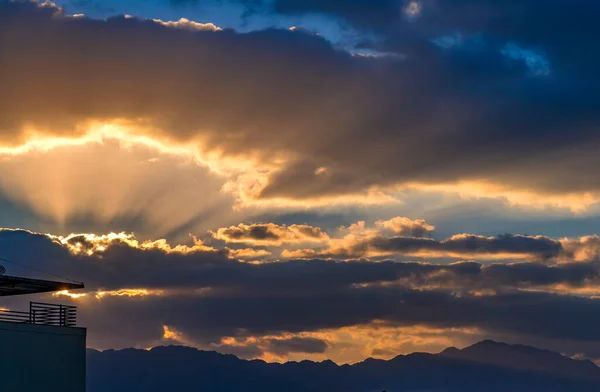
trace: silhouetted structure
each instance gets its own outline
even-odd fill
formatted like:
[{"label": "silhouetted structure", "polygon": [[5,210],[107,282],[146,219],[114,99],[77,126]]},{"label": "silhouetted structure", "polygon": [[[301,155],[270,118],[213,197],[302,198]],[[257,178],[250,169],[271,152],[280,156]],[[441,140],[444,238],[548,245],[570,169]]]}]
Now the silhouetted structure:
[{"label": "silhouetted structure", "polygon": [[[0,309],[0,341],[2,345],[0,352],[0,368],[5,376],[1,381],[0,391],[85,392],[86,350],[86,328],[76,327],[76,307],[67,305],[30,302],[29,309],[25,311],[6,309]],[[70,283],[0,275],[0,296],[10,296],[79,289],[84,287],[83,283]]]}]

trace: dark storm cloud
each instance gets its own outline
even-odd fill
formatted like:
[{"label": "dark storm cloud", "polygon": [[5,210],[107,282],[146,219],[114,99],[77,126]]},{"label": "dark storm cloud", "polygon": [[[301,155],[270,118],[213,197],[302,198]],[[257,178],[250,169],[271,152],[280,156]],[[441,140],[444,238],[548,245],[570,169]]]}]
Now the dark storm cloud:
[{"label": "dark storm cloud", "polygon": [[[497,183],[541,191],[562,192],[597,190],[600,186],[592,170],[599,163],[597,158],[600,91],[595,78],[579,71],[596,52],[595,45],[572,51],[568,66],[561,67],[544,41],[540,43],[549,55],[551,75],[532,77],[524,54],[516,51],[509,62],[498,46],[484,44],[480,50],[443,49],[430,41],[434,36],[414,33],[407,59],[353,56],[335,48],[322,37],[304,32],[273,29],[242,34],[231,31],[191,31],[133,18],[115,17],[105,21],[66,17],[51,6],[39,7],[32,3],[0,1],[0,88],[0,126],[5,143],[17,143],[27,137],[20,130],[31,125],[56,134],[77,134],[74,125],[86,120],[144,119],[154,126],[153,136],[173,141],[202,140],[208,148],[218,149],[226,155],[251,154],[269,163],[278,152],[293,161],[283,164],[258,196],[305,198],[358,192],[373,186],[412,182],[433,183],[482,178]],[[584,26],[592,13],[587,13],[582,23],[567,22],[573,33],[568,38],[552,34],[545,38],[578,45],[591,39]],[[444,20],[436,37],[454,33],[452,23]],[[566,21],[582,12],[576,7],[561,7]],[[411,30],[426,17],[428,5],[423,3],[423,17],[409,25]],[[472,30],[472,21],[455,19]],[[539,24],[544,17],[533,15]],[[536,41],[532,36],[523,45]]]}]

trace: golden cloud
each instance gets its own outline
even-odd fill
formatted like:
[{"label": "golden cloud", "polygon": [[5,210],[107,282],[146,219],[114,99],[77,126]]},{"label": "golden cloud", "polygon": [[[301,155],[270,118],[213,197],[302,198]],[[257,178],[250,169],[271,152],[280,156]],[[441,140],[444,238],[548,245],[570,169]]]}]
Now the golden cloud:
[{"label": "golden cloud", "polygon": [[[450,346],[463,347],[476,342],[483,335],[483,331],[476,328],[437,328],[421,325],[402,327],[394,326],[383,322],[375,321],[368,324],[321,330],[309,332],[289,333],[255,336],[230,336],[224,337],[217,343],[213,343],[207,346],[197,342],[189,342],[192,346],[240,355],[246,358],[255,358],[264,360],[268,362],[279,362],[307,360],[320,361],[328,359],[340,364],[349,364],[358,362],[370,357],[390,359],[398,355],[407,354],[417,351],[424,352],[436,353]],[[297,339],[299,347],[302,342],[314,343],[323,342],[325,349],[321,352],[300,352],[277,350],[276,346],[280,342],[284,344]],[[182,338],[181,333],[173,333],[173,338],[180,342]]]},{"label": "golden cloud", "polygon": [[245,259],[258,258],[262,258],[271,255],[271,252],[264,249],[245,248],[241,249],[228,249],[230,255],[233,257]]},{"label": "golden cloud", "polygon": [[550,207],[563,209],[567,209],[576,214],[582,214],[588,212],[591,207],[600,201],[600,195],[596,192],[543,192],[532,189],[523,189],[516,187],[510,187],[489,181],[461,181],[454,183],[442,183],[436,184],[414,183],[400,184],[397,186],[399,190],[414,190],[422,192],[429,192],[455,194],[467,199],[496,199],[505,200],[509,206],[520,206],[538,209],[544,209]]},{"label": "golden cloud", "polygon": [[376,226],[390,230],[399,235],[415,237],[421,237],[434,232],[435,226],[429,224],[423,219],[412,220],[405,217],[395,217],[388,220],[380,220],[375,222]]},{"label": "golden cloud", "polygon": [[141,241],[138,241],[133,233],[112,233],[101,235],[87,233],[77,234],[72,234],[65,236],[60,236],[47,234],[47,236],[58,242],[67,248],[72,254],[84,254],[89,256],[106,251],[109,247],[119,243],[123,243],[130,247],[145,250],[157,249],[167,253],[179,253],[184,254],[196,252],[203,252],[216,251],[216,249],[204,245],[202,241],[194,238],[194,245],[190,246],[186,245],[181,245],[171,246],[165,239]]},{"label": "golden cloud", "polygon": [[562,254],[558,261],[565,262],[580,261],[578,262],[596,261],[600,260],[600,237],[596,235],[591,235],[574,239],[564,238],[560,240],[563,250]]}]

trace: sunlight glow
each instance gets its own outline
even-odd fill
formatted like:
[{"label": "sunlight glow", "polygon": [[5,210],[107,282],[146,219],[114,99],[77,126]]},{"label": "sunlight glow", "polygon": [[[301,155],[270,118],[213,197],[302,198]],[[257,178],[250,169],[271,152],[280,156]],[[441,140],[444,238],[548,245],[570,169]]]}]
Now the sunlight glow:
[{"label": "sunlight glow", "polygon": [[119,289],[121,290],[103,291],[98,291],[94,294],[97,299],[101,299],[107,296],[128,297],[133,297],[156,296],[162,296],[164,292],[161,290],[139,289]]},{"label": "sunlight glow", "polygon": [[52,295],[55,297],[65,296],[70,298],[75,299],[81,298],[87,296],[87,293],[73,293],[68,290],[60,290],[62,291],[54,292]]},{"label": "sunlight glow", "polygon": [[[295,157],[274,152],[271,160],[267,162],[251,154],[234,156],[216,148],[209,149],[199,138],[183,142],[172,140],[143,120],[116,119],[111,122],[97,122],[91,121],[78,125],[74,137],[54,136],[39,129],[25,128],[24,133],[25,142],[19,145],[0,145],[0,159],[10,159],[24,154],[43,153],[62,148],[80,148],[85,146],[117,143],[120,149],[125,151],[137,146],[142,146],[163,155],[180,158],[207,169],[224,180],[220,192],[234,196],[233,209],[237,211],[244,209],[288,209],[345,206],[402,205],[403,201],[400,196],[404,190],[457,194],[465,198],[484,198],[503,199],[511,206],[524,206],[542,209],[549,207],[567,209],[574,213],[584,213],[600,200],[600,196],[589,192],[564,194],[545,194],[531,190],[511,188],[483,181],[462,181],[452,184],[428,184],[416,183],[400,184],[387,188],[374,186],[364,191],[351,194],[317,196],[310,198],[278,197],[267,199],[260,198],[261,191],[268,185],[273,174],[292,161]],[[19,178],[9,177],[10,181],[1,178],[5,183],[0,185],[11,188],[11,192],[20,192],[15,197],[25,201],[43,212],[60,221],[64,221],[72,214],[88,211],[73,211],[73,203],[64,204],[61,200],[51,200],[41,195],[35,197],[29,189],[18,190]],[[62,187],[69,182],[58,171],[48,181],[53,181]],[[330,169],[321,166],[314,174],[325,177]]]},{"label": "sunlight glow", "polygon": [[199,164],[210,168],[213,172],[223,175],[246,170],[249,164],[248,160],[235,159],[224,156],[223,152],[215,149],[209,151],[203,147],[201,141],[197,140],[184,143],[174,141],[164,138],[145,136],[150,131],[159,134],[160,132],[145,122],[116,119],[111,122],[99,122],[91,121],[80,124],[76,127],[75,137],[67,137],[52,135],[39,129],[29,128],[23,130],[27,140],[20,145],[8,146],[0,146],[0,155],[10,156],[19,155],[35,151],[45,152],[62,147],[72,147],[83,146],[87,144],[103,144],[109,141],[118,141],[122,147],[126,149],[135,145],[142,145],[164,154],[187,157],[193,159]]}]

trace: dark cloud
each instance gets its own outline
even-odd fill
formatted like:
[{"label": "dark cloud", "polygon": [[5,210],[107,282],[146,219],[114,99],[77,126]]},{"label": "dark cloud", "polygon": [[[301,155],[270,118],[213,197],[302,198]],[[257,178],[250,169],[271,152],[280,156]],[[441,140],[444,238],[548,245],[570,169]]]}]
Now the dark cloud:
[{"label": "dark cloud", "polygon": [[396,237],[375,244],[376,248],[384,250],[391,250],[416,249],[446,252],[450,253],[454,252],[468,254],[501,254],[505,253],[512,254],[529,254],[541,258],[549,258],[557,255],[562,248],[560,242],[543,236],[534,237],[526,236],[505,234],[494,237],[487,237],[469,234],[454,235],[448,239],[440,241],[434,241],[430,243],[422,240],[420,244],[413,244],[410,239],[403,237]]},{"label": "dark cloud", "polygon": [[[403,53],[417,53],[424,50],[423,42],[444,38],[465,49],[474,49],[466,43],[471,39],[497,49],[508,44],[531,50],[546,57],[557,75],[568,78],[572,82],[583,72],[589,76],[595,75],[600,56],[597,50],[584,50],[593,46],[593,39],[600,31],[593,16],[600,11],[600,6],[596,1],[576,0],[568,3],[558,0],[497,1],[493,0],[421,0],[413,2],[408,0],[383,0],[367,4],[360,0],[339,1],[333,0],[318,1],[288,0],[260,1],[254,2],[253,7],[260,5],[263,11],[284,15],[298,15],[320,13],[345,22],[355,28],[378,33],[381,40],[374,46],[382,50],[397,50]],[[411,3],[418,4],[416,17],[407,17],[407,10]],[[521,57],[521,61],[532,61],[532,57]]]},{"label": "dark cloud", "polygon": [[[4,258],[63,276],[85,281],[90,290],[115,290],[125,288],[139,288],[184,290],[209,288],[219,295],[236,294],[251,295],[321,293],[366,284],[388,283],[398,281],[411,287],[433,283],[442,287],[459,287],[463,290],[513,288],[562,284],[575,287],[583,287],[597,278],[598,266],[596,261],[576,262],[554,265],[541,264],[534,262],[484,265],[476,262],[464,262],[447,265],[389,261],[375,262],[360,260],[341,261],[317,259],[309,260],[294,260],[256,264],[242,262],[228,257],[228,251],[198,249],[183,253],[163,249],[161,244],[140,248],[120,240],[103,242],[104,250],[100,251],[92,239],[76,236],[66,242],[80,254],[71,254],[66,246],[44,235],[17,230],[1,230],[0,245]],[[549,248],[538,245],[533,238],[516,236],[507,240],[508,245],[516,242],[519,247],[494,244],[495,240],[501,241],[505,236],[482,241],[475,246],[464,246],[451,249],[487,252],[521,252],[544,255],[551,249],[555,253],[560,247],[560,243],[549,242]],[[398,237],[392,239],[392,244],[405,240],[436,244],[445,244],[434,240]],[[7,265],[9,274],[17,266]],[[541,237],[542,245],[551,240]],[[424,249],[422,245],[408,249]],[[528,247],[517,241],[522,239]],[[87,255],[93,249],[96,253]]]},{"label": "dark cloud", "polygon": [[214,344],[211,347],[217,348],[219,352],[233,354],[241,358],[256,358],[266,354],[272,354],[277,356],[284,357],[293,353],[316,354],[321,354],[325,352],[329,346],[325,340],[309,337],[294,336],[287,338],[271,338],[260,338],[252,337],[249,339],[241,339],[235,342]]},{"label": "dark cloud", "polygon": [[113,297],[98,301],[89,307],[80,304],[81,322],[90,327],[90,345],[95,346],[103,340],[110,341],[114,335],[113,345],[120,339],[132,344],[162,337],[162,324],[173,325],[187,337],[203,345],[219,342],[225,336],[247,337],[306,332],[357,325],[367,325],[376,320],[380,325],[402,327],[421,325],[438,328],[478,328],[487,333],[500,333],[524,336],[533,335],[549,339],[561,339],[577,341],[597,341],[600,319],[597,315],[600,305],[597,299],[542,293],[521,292],[492,295],[459,295],[446,291],[416,291],[393,287],[370,287],[340,290],[336,292],[299,296],[191,296],[147,297],[136,299]]},{"label": "dark cloud", "polygon": [[224,230],[223,234],[229,238],[233,240],[240,240],[244,239],[255,240],[279,240],[280,237],[270,231],[268,227],[262,226],[251,226],[247,232],[242,231],[238,231],[234,229],[228,229]]},{"label": "dark cloud", "polygon": [[478,0],[418,0],[418,17],[411,19],[405,17],[407,6],[412,1],[404,0],[382,0],[366,5],[364,1],[358,0],[339,1],[333,0],[315,1],[293,0],[275,0],[271,2],[259,2],[266,11],[282,14],[297,14],[320,13],[339,18],[358,28],[375,31],[387,38],[387,43],[400,45],[415,44],[415,39],[407,41],[406,36],[419,38],[423,40],[444,36],[477,36],[487,38],[493,42],[511,42],[541,51],[549,57],[550,61],[559,72],[584,71],[595,73],[596,67],[600,58],[597,51],[593,50],[583,53],[579,49],[591,47],[594,37],[600,30],[593,16],[600,11],[600,6],[597,2],[585,0],[575,0],[567,3],[560,0],[534,0],[512,1]]},{"label": "dark cloud", "polygon": [[293,338],[281,339],[269,339],[270,349],[269,351],[279,355],[286,355],[290,353],[324,353],[328,347],[327,342],[321,339],[297,337],[291,337]]},{"label": "dark cloud", "polygon": [[255,224],[241,224],[219,229],[212,233],[214,238],[228,242],[234,242],[251,243],[269,245],[275,245],[283,243],[318,242],[328,241],[328,235],[318,227],[294,224],[290,225],[279,225],[272,223],[257,223]]},{"label": "dark cloud", "polygon": [[[172,326],[187,338],[204,345],[219,344],[224,336],[270,336],[371,323],[375,320],[397,326],[425,325],[442,328],[457,327],[475,327],[490,332],[522,335],[533,334],[550,339],[597,340],[600,323],[599,302],[593,295],[600,282],[598,262],[569,263],[551,266],[537,263],[495,264],[487,266],[472,261],[445,265],[386,261],[377,263],[366,261],[301,260],[258,264],[243,263],[227,257],[227,252],[200,250],[183,253],[164,249],[160,243],[140,249],[122,241],[109,242],[103,252],[88,238],[82,255],[73,255],[62,245],[48,237],[27,232],[0,230],[1,252],[16,261],[30,260],[34,268],[85,281],[89,296],[73,301],[79,305],[82,325],[90,326],[90,345],[100,347],[135,345],[153,342],[162,337],[163,325]],[[261,349],[270,352],[322,352],[323,344],[315,341],[283,340],[261,342]],[[100,289],[109,290],[141,288],[150,290],[150,295],[127,296],[108,293],[96,299],[94,291]],[[586,297],[578,296],[577,291],[592,290]],[[89,257],[88,250],[97,252]]]},{"label": "dark cloud", "polygon": [[[18,143],[26,138],[21,126],[30,125],[59,134],[78,134],[75,124],[86,120],[143,119],[153,125],[154,136],[178,141],[203,140],[209,149],[221,150],[225,156],[251,155],[270,163],[275,152],[288,158],[258,196],[304,198],[359,192],[372,186],[414,182],[435,183],[481,178],[500,184],[546,192],[596,191],[600,185],[590,170],[598,165],[596,128],[600,118],[597,110],[600,94],[595,79],[578,70],[591,67],[595,46],[577,46],[590,42],[595,24],[586,24],[593,13],[576,6],[558,6],[556,1],[542,8],[560,13],[569,35],[531,33],[517,45],[539,42],[549,59],[551,74],[544,77],[531,77],[525,54],[515,54],[510,62],[501,51],[503,46],[485,44],[478,50],[443,49],[430,41],[434,36],[411,32],[432,13],[430,7],[457,8],[444,20],[435,36],[454,33],[454,23],[473,31],[479,22],[461,7],[485,8],[474,2],[423,4],[423,17],[409,25],[411,41],[406,59],[354,56],[337,49],[321,37],[300,31],[268,30],[239,34],[233,31],[191,31],[133,18],[115,17],[105,21],[66,17],[51,6],[39,7],[32,3],[1,1],[0,6],[0,50],[4,55],[0,67],[0,116],[4,142]],[[545,14],[532,7],[516,6],[526,16],[518,20],[542,23]],[[518,31],[525,29],[514,23],[504,28],[489,28],[487,35],[514,39],[503,30]],[[342,7],[331,2],[309,2],[305,7]],[[296,9],[301,3],[280,3],[279,8]],[[353,1],[343,7],[360,18]],[[570,50],[563,67],[555,57]],[[383,14],[376,5],[361,15]],[[493,2],[501,10],[516,2]],[[382,2],[381,7],[397,7],[396,2]],[[493,26],[496,19],[483,18]]]},{"label": "dark cloud", "polygon": [[[382,235],[375,235],[334,243],[330,249],[320,252],[315,252],[311,250],[292,252],[291,254],[312,256],[317,254],[323,257],[366,257],[379,254],[390,255],[409,255],[429,257],[488,257],[499,256],[503,258],[512,257],[523,257],[540,260],[555,258],[563,253],[563,246],[560,241],[542,236],[532,236],[505,234],[492,237],[470,234],[458,234],[443,240],[413,237],[386,237]],[[579,250],[582,245],[578,243],[573,246]]]}]

